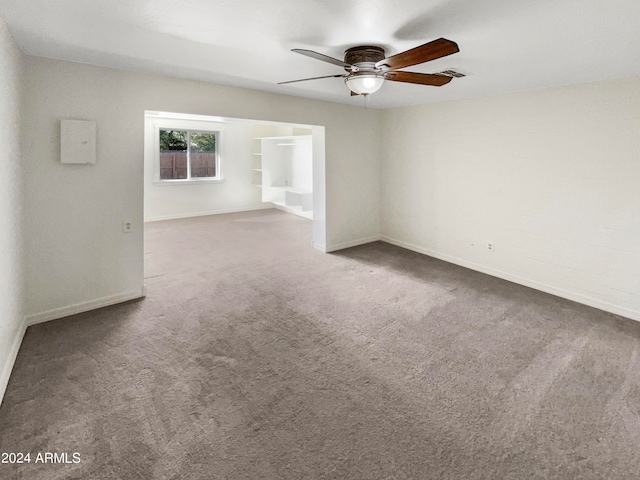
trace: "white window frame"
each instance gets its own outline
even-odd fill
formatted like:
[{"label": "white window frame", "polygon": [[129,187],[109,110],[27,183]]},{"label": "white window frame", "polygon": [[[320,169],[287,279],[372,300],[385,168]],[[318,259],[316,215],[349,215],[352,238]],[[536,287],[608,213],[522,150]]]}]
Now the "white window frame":
[{"label": "white window frame", "polygon": [[[218,129],[214,130],[188,128],[171,125],[156,124],[154,127],[154,155],[155,171],[153,183],[157,185],[179,185],[201,183],[223,183],[221,155],[223,131]],[[160,179],[160,130],[178,130],[187,132],[187,179]],[[215,154],[216,168],[216,177],[199,177],[191,178],[190,143],[190,135],[193,133],[198,133],[215,134],[216,138],[216,150]]]}]

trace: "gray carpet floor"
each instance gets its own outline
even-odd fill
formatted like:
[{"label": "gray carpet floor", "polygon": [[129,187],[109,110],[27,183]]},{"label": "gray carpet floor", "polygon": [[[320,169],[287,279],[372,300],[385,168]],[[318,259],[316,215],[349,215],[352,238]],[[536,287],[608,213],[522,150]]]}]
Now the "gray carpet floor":
[{"label": "gray carpet floor", "polygon": [[146,225],[146,270],[147,298],[31,327],[27,331],[0,413],[0,452],[61,453],[80,453],[80,463],[0,465],[0,478],[61,479],[640,479],[640,323],[616,316],[379,242],[325,255],[311,248],[311,222],[276,209],[154,223]]}]

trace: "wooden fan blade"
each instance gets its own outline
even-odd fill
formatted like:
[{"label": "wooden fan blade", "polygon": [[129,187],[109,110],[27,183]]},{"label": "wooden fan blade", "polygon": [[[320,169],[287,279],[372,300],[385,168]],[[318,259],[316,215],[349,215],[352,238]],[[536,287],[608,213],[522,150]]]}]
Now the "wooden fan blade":
[{"label": "wooden fan blade", "polygon": [[386,64],[390,69],[394,70],[403,68],[426,62],[459,52],[458,46],[455,42],[441,38],[381,60],[376,63],[376,68]]},{"label": "wooden fan blade", "polygon": [[336,59],[320,53],[309,50],[301,49],[292,49],[293,52],[297,53],[319,60],[339,66],[350,68],[352,64],[349,64],[341,60]]},{"label": "wooden fan blade", "polygon": [[285,84],[299,82],[305,81],[312,80],[327,78],[333,78],[344,77],[347,75],[345,74],[339,74],[335,75],[330,75],[326,76],[314,77],[296,80],[291,81],[279,82],[278,85]]},{"label": "wooden fan blade", "polygon": [[435,86],[441,86],[448,83],[453,79],[450,77],[445,75],[417,73],[413,72],[393,71],[385,74],[385,78],[386,80],[417,84]]}]

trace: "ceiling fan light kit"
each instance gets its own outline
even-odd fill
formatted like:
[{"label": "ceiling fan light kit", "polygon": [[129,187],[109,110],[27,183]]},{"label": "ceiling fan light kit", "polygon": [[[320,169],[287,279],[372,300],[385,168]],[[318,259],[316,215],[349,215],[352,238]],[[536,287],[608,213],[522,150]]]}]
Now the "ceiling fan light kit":
[{"label": "ceiling fan light kit", "polygon": [[345,82],[352,92],[358,95],[368,95],[377,91],[381,88],[385,80],[382,75],[368,74],[354,74],[346,77]]},{"label": "ceiling fan light kit", "polygon": [[381,88],[385,80],[434,86],[441,86],[451,81],[455,77],[464,75],[452,75],[450,71],[432,74],[402,71],[400,69],[426,62],[459,52],[458,46],[455,42],[441,38],[389,57],[385,57],[385,52],[383,48],[375,46],[361,46],[349,48],[345,53],[343,61],[309,50],[295,49],[291,51],[342,67],[347,73],[340,75],[331,75],[284,82],[279,83],[283,84],[325,78],[331,78],[342,77],[353,95],[368,95],[377,91]]}]

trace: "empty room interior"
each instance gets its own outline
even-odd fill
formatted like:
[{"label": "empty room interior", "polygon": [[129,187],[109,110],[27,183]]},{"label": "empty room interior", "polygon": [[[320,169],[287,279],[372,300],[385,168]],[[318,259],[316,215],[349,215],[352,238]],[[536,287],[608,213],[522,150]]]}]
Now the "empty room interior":
[{"label": "empty room interior", "polygon": [[170,2],[166,1],[0,0],[0,478],[243,479],[632,479],[640,472],[640,91],[640,3],[635,0],[478,1],[444,0]]}]

